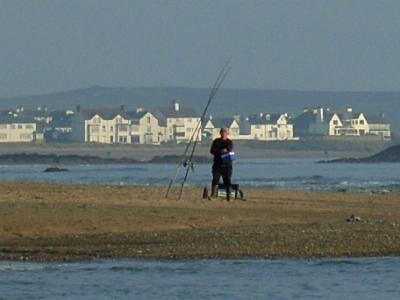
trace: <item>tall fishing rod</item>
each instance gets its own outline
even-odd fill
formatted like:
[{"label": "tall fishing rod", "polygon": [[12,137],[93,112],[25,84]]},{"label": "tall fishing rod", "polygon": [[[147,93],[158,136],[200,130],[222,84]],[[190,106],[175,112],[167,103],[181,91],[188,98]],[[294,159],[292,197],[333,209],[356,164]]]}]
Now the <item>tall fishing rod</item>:
[{"label": "tall fishing rod", "polygon": [[[193,159],[196,147],[202,134],[205,124],[205,120],[207,112],[213,100],[225,79],[229,72],[231,71],[230,60],[228,60],[224,65],[218,75],[210,92],[207,103],[203,111],[200,119],[197,124],[195,129],[187,145],[186,145],[182,160],[178,165],[176,169],[175,174],[171,179],[169,183],[165,197],[168,198],[171,189],[177,178],[179,172],[182,167],[186,168],[185,175],[180,187],[179,196],[179,200],[182,197],[183,189],[188,177],[189,170],[194,168]],[[188,157],[188,152],[191,147],[190,155]]]}]

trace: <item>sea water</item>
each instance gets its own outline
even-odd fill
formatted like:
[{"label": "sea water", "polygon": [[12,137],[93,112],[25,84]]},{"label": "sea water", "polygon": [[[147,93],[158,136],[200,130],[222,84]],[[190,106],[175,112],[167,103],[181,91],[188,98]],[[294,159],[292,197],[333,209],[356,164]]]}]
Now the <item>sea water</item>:
[{"label": "sea water", "polygon": [[[234,165],[233,181],[243,187],[264,187],[285,190],[365,192],[389,190],[400,191],[400,163],[383,163],[349,164],[344,163],[330,164],[318,164],[316,159],[292,158],[294,159],[239,159]],[[0,181],[19,181],[59,183],[129,185],[147,185],[166,186],[176,170],[176,164],[135,164],[133,165],[78,165],[66,166],[70,172],[48,173],[42,172],[48,165],[0,165]],[[194,171],[190,171],[188,179],[188,185],[201,186],[209,185],[211,174],[211,164],[200,164],[195,166]],[[183,175],[183,168],[179,175],[181,179]]]},{"label": "sea water", "polygon": [[148,260],[105,260],[69,263],[54,263],[0,262],[0,299],[131,299],[308,299],[400,299],[400,257],[377,258],[314,259],[238,260],[178,260],[170,261]]}]

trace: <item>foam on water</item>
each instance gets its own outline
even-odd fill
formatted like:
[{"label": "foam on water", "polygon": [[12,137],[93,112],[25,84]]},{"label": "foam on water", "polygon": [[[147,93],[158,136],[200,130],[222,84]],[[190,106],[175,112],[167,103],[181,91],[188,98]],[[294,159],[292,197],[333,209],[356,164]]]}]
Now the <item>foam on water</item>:
[{"label": "foam on water", "polygon": [[[312,159],[249,159],[239,161],[234,167],[234,181],[238,183],[243,187],[265,187],[277,189],[315,191],[331,191],[366,192],[386,190],[400,191],[400,175],[398,163],[357,164],[318,164]],[[42,173],[47,166],[37,165],[1,166],[0,181],[24,181],[62,183],[103,184],[120,185],[147,185],[166,186],[175,170],[176,164],[139,164],[134,166],[118,165],[80,165],[68,166],[71,172],[53,173]],[[188,185],[201,186],[209,185],[211,173],[209,164],[196,165],[195,171],[189,173]]]}]

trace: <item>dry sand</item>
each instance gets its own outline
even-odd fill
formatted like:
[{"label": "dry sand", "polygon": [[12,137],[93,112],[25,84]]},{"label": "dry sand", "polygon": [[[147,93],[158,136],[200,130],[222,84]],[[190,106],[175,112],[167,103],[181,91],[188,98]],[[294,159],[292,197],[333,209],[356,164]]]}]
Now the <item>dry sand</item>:
[{"label": "dry sand", "polygon": [[[364,256],[400,255],[400,193],[377,195],[289,192],[254,189],[244,191],[248,201],[206,201],[201,199],[202,189],[187,189],[182,200],[164,199],[164,188],[41,184],[21,183],[0,183],[0,259],[54,261],[88,259],[103,257],[150,258],[220,258],[261,257]],[[345,222],[352,213],[361,217],[361,222]]]}]

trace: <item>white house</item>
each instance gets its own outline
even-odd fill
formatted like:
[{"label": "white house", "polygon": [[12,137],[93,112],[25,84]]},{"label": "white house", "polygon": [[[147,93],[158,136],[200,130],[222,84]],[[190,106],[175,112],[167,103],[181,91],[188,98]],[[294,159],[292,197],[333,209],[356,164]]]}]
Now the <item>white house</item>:
[{"label": "white house", "polygon": [[111,109],[81,109],[78,105],[77,110],[72,119],[72,140],[79,142],[90,142],[111,144],[116,143],[131,143],[130,128],[131,121],[125,117],[125,113],[122,106],[119,110]]},{"label": "white house", "polygon": [[377,116],[366,116],[368,122],[369,128],[369,134],[379,136],[383,138],[383,139],[390,140],[392,137],[391,130],[391,126],[387,119],[386,119],[384,114],[381,114]]},{"label": "white house", "polygon": [[127,112],[126,116],[131,122],[130,132],[131,138],[131,142],[135,144],[153,144],[158,145],[161,143],[166,141],[166,128],[163,126],[161,126],[159,120],[150,112],[146,111],[139,107],[136,111]]},{"label": "white house", "polygon": [[238,122],[233,118],[228,118],[224,119],[218,118],[219,119],[210,117],[208,121],[206,123],[204,128],[204,132],[207,138],[212,139],[214,139],[220,136],[220,129],[222,128],[226,128],[229,130],[229,134],[232,139],[237,139],[240,134],[240,127]]},{"label": "white house", "polygon": [[250,129],[250,125],[247,119],[243,118],[239,115],[235,115],[231,118],[213,118],[211,115],[206,123],[204,129],[205,137],[208,139],[214,139],[220,136],[220,128],[227,128],[229,131],[229,135],[231,139],[238,140],[251,140]]},{"label": "white house", "polygon": [[[192,137],[200,123],[201,119],[195,112],[192,108],[182,108],[178,102],[173,102],[173,105],[170,107],[160,109],[156,111],[154,115],[158,119],[161,124],[165,124],[166,132],[165,141],[172,141],[177,143],[188,142]],[[195,140],[201,141],[202,137],[201,134],[195,135]]]},{"label": "white house", "polygon": [[315,121],[309,124],[309,133],[315,135],[338,136],[357,136],[376,135],[381,136],[386,139],[390,139],[391,137],[390,124],[382,117],[376,116],[368,117],[363,113],[354,113],[351,107],[342,112],[333,112],[328,109],[318,108],[313,111]]},{"label": "white house", "polygon": [[5,143],[38,142],[43,142],[43,133],[37,131],[37,127],[36,123],[32,120],[12,115],[2,114],[0,117],[0,143]]},{"label": "white house", "polygon": [[288,124],[288,119],[286,114],[261,114],[257,116],[249,116],[250,128],[250,132],[251,138],[255,140],[270,141],[295,140],[293,132],[293,124]]}]

